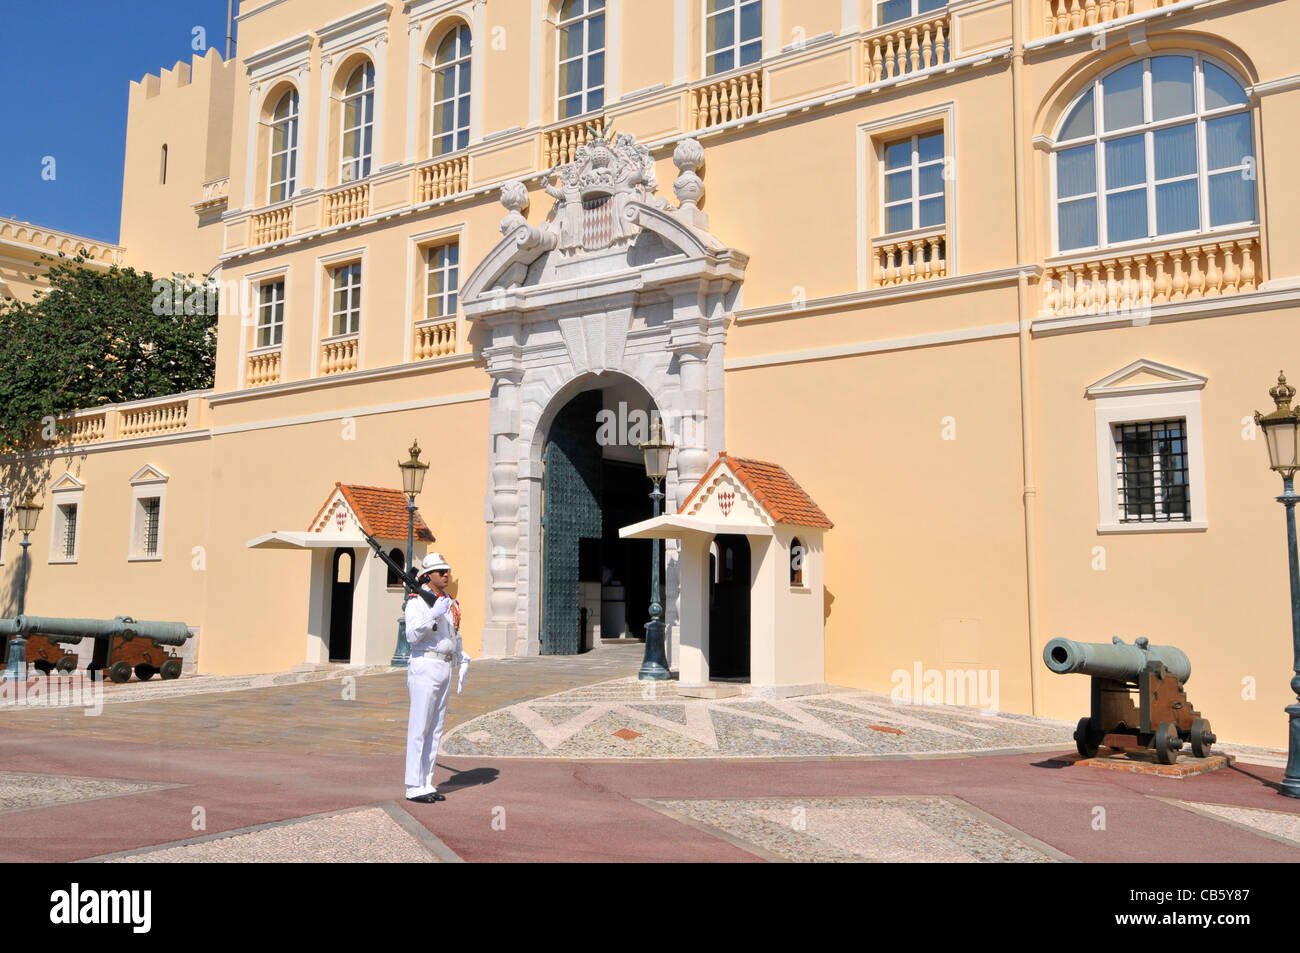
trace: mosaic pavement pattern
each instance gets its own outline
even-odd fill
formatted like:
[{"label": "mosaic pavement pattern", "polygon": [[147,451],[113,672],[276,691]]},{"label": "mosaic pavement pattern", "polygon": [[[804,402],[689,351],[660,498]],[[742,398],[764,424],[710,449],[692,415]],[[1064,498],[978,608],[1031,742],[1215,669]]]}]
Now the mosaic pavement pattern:
[{"label": "mosaic pavement pattern", "polygon": [[94,859],[108,863],[432,863],[457,859],[441,842],[394,809],[380,806],[339,813],[291,820],[240,831],[227,832],[187,842],[139,850]]},{"label": "mosaic pavement pattern", "polygon": [[1272,838],[1300,846],[1300,815],[1293,813],[1209,803],[1185,801],[1171,801],[1184,809],[1209,816]]},{"label": "mosaic pavement pattern", "polygon": [[669,799],[644,800],[639,803],[724,839],[769,860],[796,862],[897,862],[960,863],[983,862],[1032,863],[1067,861],[1071,858],[952,797],[933,796],[837,798]]},{"label": "mosaic pavement pattern", "polygon": [[0,813],[28,810],[96,799],[130,795],[176,787],[174,784],[55,775],[12,772],[0,772]]},{"label": "mosaic pavement pattern", "polygon": [[895,705],[888,696],[854,690],[786,699],[754,698],[699,699],[680,696],[675,683],[643,683],[629,676],[516,704],[468,721],[445,735],[440,752],[449,756],[478,757],[681,759],[822,757],[871,755],[908,757],[943,753],[954,754],[1054,746],[1073,748],[1073,725],[1029,716],[953,707]]}]

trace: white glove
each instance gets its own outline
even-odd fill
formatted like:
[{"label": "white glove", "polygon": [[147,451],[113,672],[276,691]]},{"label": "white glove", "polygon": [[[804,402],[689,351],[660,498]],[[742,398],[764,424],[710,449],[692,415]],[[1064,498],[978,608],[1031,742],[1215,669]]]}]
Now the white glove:
[{"label": "white glove", "polygon": [[468,670],[470,664],[468,659],[464,659],[460,664],[458,681],[457,694],[461,693]]}]

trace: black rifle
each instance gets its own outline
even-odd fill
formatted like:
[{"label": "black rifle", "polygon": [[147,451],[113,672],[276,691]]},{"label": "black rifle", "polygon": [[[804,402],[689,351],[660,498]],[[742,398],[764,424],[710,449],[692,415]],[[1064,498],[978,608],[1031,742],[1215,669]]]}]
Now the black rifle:
[{"label": "black rifle", "polygon": [[402,579],[408,592],[418,594],[428,606],[432,607],[439,597],[420,585],[415,575],[399,564],[385,551],[379,541],[365,531],[358,522],[357,527],[366,541],[373,549],[376,555]]}]

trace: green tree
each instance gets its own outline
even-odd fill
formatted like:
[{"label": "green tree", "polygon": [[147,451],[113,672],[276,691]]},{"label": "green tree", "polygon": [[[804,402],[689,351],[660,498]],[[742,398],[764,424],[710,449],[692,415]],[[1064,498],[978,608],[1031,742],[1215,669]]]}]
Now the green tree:
[{"label": "green tree", "polygon": [[0,448],[10,452],[44,447],[42,421],[82,408],[157,397],[210,387],[213,381],[218,305],[215,288],[194,282],[193,275],[156,279],[149,273],[114,266],[107,269],[87,267],[84,258],[63,256],[48,260],[48,291],[38,292],[32,302],[9,301],[0,305]]}]

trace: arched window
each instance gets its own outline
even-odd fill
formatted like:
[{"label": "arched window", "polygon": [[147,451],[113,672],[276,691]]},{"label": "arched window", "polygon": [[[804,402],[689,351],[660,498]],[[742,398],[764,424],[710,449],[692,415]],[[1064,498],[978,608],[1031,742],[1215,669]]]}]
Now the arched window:
[{"label": "arched window", "polygon": [[281,97],[273,112],[271,129],[270,176],[269,202],[273,203],[285,200],[294,193],[296,184],[296,169],[299,114],[299,99],[297,91],[291,90]]},{"label": "arched window", "polygon": [[558,83],[558,119],[564,119],[603,108],[605,75],[605,0],[563,0],[557,21]]},{"label": "arched window", "polygon": [[758,62],[762,56],[762,0],[706,0],[705,16],[706,74],[712,75]]},{"label": "arched window", "polygon": [[472,43],[471,30],[462,24],[448,33],[438,46],[434,60],[432,119],[432,156],[438,156],[466,148],[469,140],[471,89],[471,61]]},{"label": "arched window", "polygon": [[1056,139],[1054,157],[1057,247],[1061,253],[1256,223],[1255,160],[1249,102],[1240,84],[1225,70],[1200,54],[1156,56],[1127,64],[1091,83],[1067,112]]},{"label": "arched window", "polygon": [[[401,578],[393,568],[388,567],[387,571],[386,586],[390,588],[402,587],[404,584]],[[392,560],[400,565],[405,566],[406,564],[402,550],[398,548],[394,548],[390,551],[389,555]]]},{"label": "arched window", "polygon": [[375,73],[373,64],[367,62],[358,66],[351,74],[343,90],[342,155],[340,181],[347,182],[364,178],[370,174],[373,144]]},{"label": "arched window", "polygon": [[794,587],[803,587],[803,571],[806,558],[806,550],[799,538],[795,537],[791,540],[790,551],[790,565],[789,586]]}]

